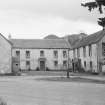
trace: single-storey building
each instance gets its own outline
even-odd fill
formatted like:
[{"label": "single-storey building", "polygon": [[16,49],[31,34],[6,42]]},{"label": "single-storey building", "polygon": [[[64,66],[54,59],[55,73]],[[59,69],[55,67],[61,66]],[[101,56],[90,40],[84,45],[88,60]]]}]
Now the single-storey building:
[{"label": "single-storey building", "polygon": [[105,30],[100,30],[102,31],[97,32],[86,37],[80,40],[76,45],[72,46],[72,47],[69,52],[69,56],[72,60],[73,62],[78,61],[79,61],[79,67],[80,65],[83,69],[84,68],[85,71],[95,72],[99,73],[100,72],[105,72]]},{"label": "single-storey building", "polygon": [[12,71],[12,43],[7,39],[0,33],[0,74],[9,73],[13,72]]}]

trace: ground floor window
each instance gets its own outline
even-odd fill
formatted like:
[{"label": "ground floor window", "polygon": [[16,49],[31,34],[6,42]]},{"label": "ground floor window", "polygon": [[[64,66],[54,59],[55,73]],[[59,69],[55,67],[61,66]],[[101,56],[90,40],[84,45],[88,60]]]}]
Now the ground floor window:
[{"label": "ground floor window", "polygon": [[26,69],[29,70],[30,70],[30,61],[26,61]]},{"label": "ground floor window", "polygon": [[63,67],[67,67],[67,61],[65,61],[67,60],[63,61]]},{"label": "ground floor window", "polygon": [[84,61],[84,66],[86,69],[86,61]]},{"label": "ground floor window", "polygon": [[58,61],[54,61],[54,66],[57,67],[58,65]]},{"label": "ground floor window", "polygon": [[92,61],[90,61],[90,69],[94,68],[93,67]]},{"label": "ground floor window", "polygon": [[26,61],[26,65],[30,65],[30,61]]}]

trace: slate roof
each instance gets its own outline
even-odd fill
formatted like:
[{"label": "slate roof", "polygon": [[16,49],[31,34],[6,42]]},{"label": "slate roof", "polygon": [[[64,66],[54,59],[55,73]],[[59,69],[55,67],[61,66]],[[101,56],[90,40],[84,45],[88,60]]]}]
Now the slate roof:
[{"label": "slate roof", "polygon": [[9,40],[0,33],[1,36],[11,45],[12,45],[11,41]]},{"label": "slate roof", "polygon": [[62,39],[11,39],[11,41],[13,44],[13,48],[29,49],[46,49],[59,48],[66,49],[70,48],[70,45],[66,40]]},{"label": "slate roof", "polygon": [[100,30],[102,31],[99,31],[84,38],[79,41],[76,45],[72,46],[72,49],[82,47],[90,44],[94,44],[100,41],[105,35],[105,30]]}]

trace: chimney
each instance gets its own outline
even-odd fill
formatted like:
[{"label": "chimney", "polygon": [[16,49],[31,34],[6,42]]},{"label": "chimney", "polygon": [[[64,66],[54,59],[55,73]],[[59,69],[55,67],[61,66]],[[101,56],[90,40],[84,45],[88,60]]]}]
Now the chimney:
[{"label": "chimney", "polygon": [[8,36],[9,41],[11,38],[12,38],[10,33]]}]

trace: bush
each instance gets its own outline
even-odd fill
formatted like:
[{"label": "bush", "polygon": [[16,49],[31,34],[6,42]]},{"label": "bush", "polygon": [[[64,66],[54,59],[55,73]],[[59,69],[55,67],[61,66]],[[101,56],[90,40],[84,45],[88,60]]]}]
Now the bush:
[{"label": "bush", "polygon": [[84,68],[80,68],[79,67],[78,72],[83,73],[85,72]]},{"label": "bush", "polygon": [[40,70],[38,66],[36,69],[36,71],[39,71]]},{"label": "bush", "polygon": [[51,70],[47,67],[46,66],[46,71],[50,71]]},{"label": "bush", "polygon": [[13,72],[12,75],[15,76],[21,76],[21,73],[19,72]]},{"label": "bush", "polygon": [[7,104],[1,97],[0,100],[0,105],[7,105]]}]

